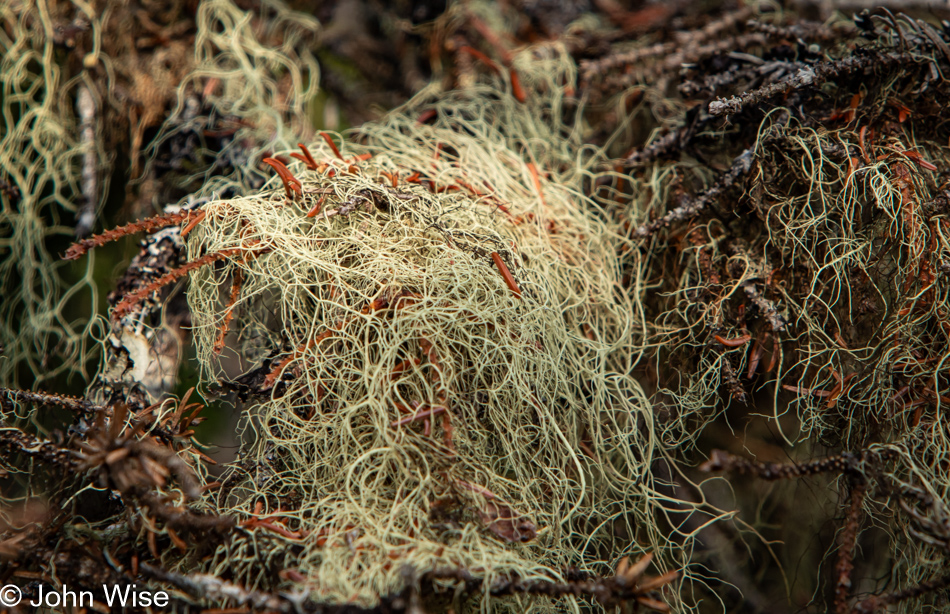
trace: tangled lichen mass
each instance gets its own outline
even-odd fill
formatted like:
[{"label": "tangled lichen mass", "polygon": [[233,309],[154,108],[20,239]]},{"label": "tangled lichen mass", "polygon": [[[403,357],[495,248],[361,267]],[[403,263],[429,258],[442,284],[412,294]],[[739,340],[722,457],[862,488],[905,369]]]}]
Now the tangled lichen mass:
[{"label": "tangled lichen mass", "polygon": [[[437,119],[420,134],[400,118],[365,130],[360,145],[348,145],[340,160],[321,143],[307,147],[323,170],[292,164],[302,196],[266,189],[260,194],[205,204],[206,217],[188,239],[192,256],[247,245],[267,252],[198,274],[188,290],[199,356],[209,382],[221,375],[214,347],[227,308],[235,313],[228,345],[266,375],[245,430],[260,463],[267,454],[272,477],[263,485],[253,473],[228,485],[217,500],[227,514],[248,515],[256,503],[294,494],[294,517],[305,535],[297,568],[331,602],[356,596],[367,605],[403,586],[406,564],[420,574],[444,568],[482,569],[488,581],[499,575],[559,577],[566,565],[601,574],[616,563],[597,555],[601,541],[615,551],[612,534],[601,527],[618,512],[648,516],[652,503],[648,466],[657,446],[642,389],[630,375],[639,342],[635,311],[620,290],[621,267],[613,255],[624,241],[617,228],[578,208],[579,172],[522,137],[536,120],[532,111],[511,101],[501,106],[486,93],[413,103],[435,109]],[[234,550],[268,546],[230,543],[213,565],[215,573],[236,574],[253,586],[252,550],[235,559]],[[238,270],[242,281],[239,299],[226,307],[219,298]],[[490,255],[504,262],[524,296],[513,293]],[[464,125],[476,134],[461,133],[454,116],[463,111],[481,119]],[[552,171],[535,186],[528,164]],[[661,550],[667,545],[646,532],[642,538]],[[321,198],[322,212],[311,218],[305,213]],[[630,516],[628,532],[641,532]],[[351,164],[364,151],[373,157]]]},{"label": "tangled lichen mass", "polygon": [[276,0],[256,4],[33,0],[0,6],[0,290],[0,604],[17,590],[28,598],[73,588],[104,597],[111,585],[165,590],[175,612],[696,612],[946,612],[950,582],[950,434],[945,413],[950,372],[950,216],[949,10],[933,3],[898,0],[854,14],[848,2],[623,3],[488,2],[325,3],[311,11]]}]

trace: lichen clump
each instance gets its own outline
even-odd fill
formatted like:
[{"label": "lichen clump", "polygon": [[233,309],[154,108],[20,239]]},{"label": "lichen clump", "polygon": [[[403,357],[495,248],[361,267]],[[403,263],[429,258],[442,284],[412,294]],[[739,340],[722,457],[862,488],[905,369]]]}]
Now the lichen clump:
[{"label": "lichen clump", "polygon": [[[244,255],[194,275],[189,291],[200,361],[207,380],[220,379],[236,353],[250,370],[240,379],[242,391],[253,399],[244,435],[249,452],[216,496],[217,511],[243,517],[277,515],[294,528],[295,549],[277,535],[240,539],[220,548],[209,571],[233,576],[250,587],[266,584],[259,561],[279,556],[281,567],[294,569],[321,600],[370,604],[403,588],[409,575],[459,566],[490,578],[502,573],[555,578],[568,566],[608,575],[620,556],[666,545],[648,520],[655,496],[647,470],[656,451],[651,414],[639,384],[629,375],[641,340],[635,305],[621,289],[622,239],[613,224],[597,217],[580,190],[589,160],[577,160],[549,118],[561,116],[558,81],[571,66],[560,53],[549,53],[523,72],[526,83],[549,93],[518,104],[500,82],[450,96],[421,96],[386,120],[367,127],[337,156],[323,143],[309,147],[315,163],[291,165],[302,195],[271,186],[260,193],[206,204],[206,217],[189,238],[190,258],[239,247]],[[416,122],[421,112],[432,124]]]}]

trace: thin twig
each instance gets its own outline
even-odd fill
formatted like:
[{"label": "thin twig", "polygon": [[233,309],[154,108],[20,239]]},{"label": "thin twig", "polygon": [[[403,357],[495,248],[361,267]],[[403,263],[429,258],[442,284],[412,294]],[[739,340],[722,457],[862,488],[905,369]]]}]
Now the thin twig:
[{"label": "thin twig", "polygon": [[861,515],[862,502],[866,493],[866,487],[864,483],[858,483],[852,488],[850,501],[847,509],[844,527],[838,537],[838,559],[836,565],[836,580],[834,604],[836,614],[848,614],[848,601],[850,597],[852,585],[853,559]]},{"label": "thin twig", "polygon": [[847,453],[805,463],[764,463],[737,456],[721,450],[713,450],[708,461],[702,464],[699,469],[704,472],[724,471],[732,474],[745,475],[751,475],[766,480],[792,479],[829,472],[845,473],[855,470],[858,460],[857,456]]},{"label": "thin twig", "polygon": [[213,346],[212,351],[215,354],[220,354],[225,345],[225,339],[228,332],[230,322],[233,317],[233,313],[235,305],[240,295],[244,279],[243,270],[237,267],[233,274],[231,291],[216,341]]},{"label": "thin twig", "polygon": [[41,392],[36,392],[21,390],[16,390],[0,388],[0,406],[3,406],[3,397],[5,396],[11,401],[44,405],[53,405],[63,407],[71,411],[85,415],[92,414],[107,409],[103,406],[96,405],[78,397]]},{"label": "thin twig", "polygon": [[737,114],[747,105],[760,103],[780,94],[807,87],[816,87],[829,80],[847,74],[872,68],[888,67],[903,62],[910,61],[910,57],[905,54],[891,53],[868,53],[852,55],[841,59],[822,62],[812,67],[804,67],[795,73],[781,80],[727,99],[719,99],[709,104],[709,113],[716,116]]},{"label": "thin twig", "polygon": [[264,250],[248,250],[242,247],[225,249],[202,256],[172,271],[144,287],[125,296],[115,308],[114,317],[119,318],[123,317],[132,311],[136,305],[149,295],[174,282],[183,277],[192,271],[220,260],[235,256],[243,252],[250,251],[259,253]]},{"label": "thin twig", "polygon": [[191,211],[182,211],[180,212],[151,217],[124,225],[95,236],[76,242],[68,248],[62,259],[73,260],[77,259],[91,249],[119,239],[125,236],[142,232],[151,232],[169,226],[180,224],[188,220],[192,213]]},{"label": "thin twig", "polygon": [[713,185],[697,198],[689,200],[685,203],[670,211],[662,217],[639,226],[633,233],[633,238],[639,239],[646,238],[661,228],[667,227],[672,223],[686,220],[696,215],[707,207],[727,189],[734,185],[739,178],[750,170],[754,159],[754,150],[750,147],[737,157],[728,171],[722,175]]},{"label": "thin twig", "polygon": [[855,614],[873,614],[888,606],[919,597],[923,595],[950,587],[950,575],[946,575],[933,580],[922,582],[918,585],[878,596],[873,596],[855,605],[851,611]]}]

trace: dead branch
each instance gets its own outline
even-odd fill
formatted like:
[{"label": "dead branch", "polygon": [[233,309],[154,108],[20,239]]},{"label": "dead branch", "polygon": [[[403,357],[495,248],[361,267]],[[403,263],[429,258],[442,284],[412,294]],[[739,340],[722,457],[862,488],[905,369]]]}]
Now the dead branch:
[{"label": "dead branch", "polygon": [[836,577],[835,595],[834,604],[836,614],[848,614],[848,603],[852,587],[853,558],[861,516],[863,499],[866,493],[866,486],[862,483],[858,483],[852,488],[850,501],[846,513],[844,525],[838,537],[838,558],[835,569]]},{"label": "dead branch", "polygon": [[781,94],[808,87],[816,87],[829,80],[872,68],[890,68],[900,63],[913,61],[909,54],[897,53],[884,53],[865,51],[841,59],[822,62],[812,67],[801,68],[794,74],[774,83],[725,99],[719,99],[709,104],[709,113],[714,116],[731,115],[738,113],[748,105],[761,103]]},{"label": "dead branch", "polygon": [[728,171],[720,176],[715,183],[698,197],[690,200],[670,211],[662,217],[651,222],[646,223],[640,226],[634,231],[632,236],[637,239],[646,238],[661,228],[669,227],[674,222],[684,221],[697,214],[706,208],[726,190],[733,186],[739,178],[750,170],[754,159],[754,150],[750,147],[737,157]]},{"label": "dead branch", "polygon": [[0,408],[4,407],[4,397],[10,402],[29,403],[40,405],[50,405],[63,407],[81,415],[87,416],[106,409],[104,406],[94,404],[86,400],[71,396],[37,391],[38,392],[0,388]]}]

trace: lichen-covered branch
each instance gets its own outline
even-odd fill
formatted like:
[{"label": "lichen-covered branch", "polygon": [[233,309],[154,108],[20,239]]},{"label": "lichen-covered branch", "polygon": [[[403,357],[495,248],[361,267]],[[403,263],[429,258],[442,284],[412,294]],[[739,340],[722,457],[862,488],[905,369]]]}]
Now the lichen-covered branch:
[{"label": "lichen-covered branch", "polygon": [[902,62],[910,62],[912,58],[904,54],[894,52],[886,53],[870,52],[852,55],[839,59],[822,62],[812,67],[803,67],[794,74],[774,83],[725,99],[721,98],[708,104],[710,114],[716,116],[736,114],[749,105],[761,103],[781,94],[808,87],[816,87],[829,80],[872,68],[877,69],[892,67]]},{"label": "lichen-covered branch", "polygon": [[676,222],[684,221],[700,213],[728,189],[732,187],[738,179],[751,169],[754,158],[754,152],[751,148],[746,150],[735,159],[729,170],[725,173],[708,189],[695,199],[691,199],[657,219],[639,226],[632,234],[633,238],[640,239],[648,237],[659,229],[667,227]]}]

